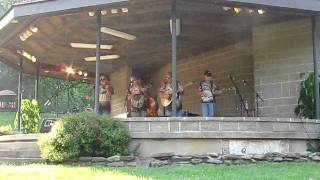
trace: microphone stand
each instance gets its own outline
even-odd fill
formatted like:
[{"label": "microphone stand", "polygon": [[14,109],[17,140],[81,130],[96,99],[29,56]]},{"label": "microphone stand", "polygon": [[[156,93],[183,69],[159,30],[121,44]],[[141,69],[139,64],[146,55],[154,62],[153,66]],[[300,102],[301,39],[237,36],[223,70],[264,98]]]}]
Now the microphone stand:
[{"label": "microphone stand", "polygon": [[260,94],[255,91],[256,90],[252,88],[254,87],[250,86],[250,84],[245,80],[243,80],[244,86],[248,86],[249,88],[255,95],[256,106],[255,117],[259,117],[259,98],[263,103],[264,101],[264,100],[260,95]]},{"label": "microphone stand", "polygon": [[242,94],[241,94],[239,89],[235,82],[234,81],[232,76],[229,76],[230,79],[234,87],[235,87],[236,93],[238,95],[240,99],[240,107],[241,111],[239,112],[241,112],[241,116],[243,116],[243,110],[244,108],[248,116],[248,111],[245,107],[244,99],[243,98]]}]

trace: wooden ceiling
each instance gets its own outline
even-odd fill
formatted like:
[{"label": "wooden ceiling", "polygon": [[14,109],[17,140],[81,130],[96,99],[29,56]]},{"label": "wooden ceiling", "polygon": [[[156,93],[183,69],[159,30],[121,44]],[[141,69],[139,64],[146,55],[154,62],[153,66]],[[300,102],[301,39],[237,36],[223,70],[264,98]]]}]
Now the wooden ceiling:
[{"label": "wooden ceiling", "polygon": [[[150,73],[157,68],[171,61],[171,37],[169,25],[169,21],[171,14],[171,0],[131,0],[127,4],[99,7],[99,9],[108,10],[108,14],[102,17],[102,26],[107,27],[131,34],[137,37],[135,41],[130,41],[120,38],[102,33],[102,44],[110,44],[115,47],[110,50],[102,50],[100,55],[115,54],[121,55],[117,60],[102,61],[101,66],[101,72],[108,73],[112,73],[125,64],[131,65],[136,70],[146,74]],[[95,62],[88,62],[84,61],[84,57],[95,56],[95,49],[77,49],[70,46],[70,42],[89,43],[96,43],[96,16],[92,17],[88,16],[88,12],[96,9],[87,9],[76,12],[68,13],[68,12],[52,15],[40,16],[29,22],[27,28],[30,25],[38,27],[39,31],[23,42],[19,38],[19,33],[5,44],[1,46],[0,59],[6,63],[13,66],[23,57],[17,53],[17,50],[23,50],[33,55],[37,58],[37,63],[35,64],[28,60],[24,59],[24,72],[34,74],[37,65],[41,68],[40,75],[58,78],[66,78],[66,74],[60,69],[65,66],[72,66],[77,69],[87,71],[93,76],[95,69]],[[251,40],[251,27],[273,22],[289,20],[295,18],[299,18],[303,15],[285,14],[278,12],[268,12],[264,15],[252,14],[243,12],[236,14],[230,10],[225,12],[220,4],[215,4],[210,1],[179,0],[177,4],[177,15],[181,22],[181,34],[178,38],[178,60],[199,54],[215,48],[239,41]],[[115,8],[128,8],[129,12],[123,13],[111,14],[110,10]],[[51,72],[44,72],[47,70]]]}]

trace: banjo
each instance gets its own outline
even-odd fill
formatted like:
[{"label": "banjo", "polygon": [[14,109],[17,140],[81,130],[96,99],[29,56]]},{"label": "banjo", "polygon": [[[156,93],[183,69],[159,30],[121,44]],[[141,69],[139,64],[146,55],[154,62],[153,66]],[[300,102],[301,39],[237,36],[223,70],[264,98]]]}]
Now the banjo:
[{"label": "banjo", "polygon": [[217,89],[218,90],[213,90],[213,92],[210,90],[206,90],[208,89],[203,90],[202,93],[201,98],[202,102],[210,102],[214,100],[214,96],[217,95],[222,94],[220,93],[231,91],[235,91],[235,88],[234,87],[231,87],[227,88],[223,88],[219,90]]}]

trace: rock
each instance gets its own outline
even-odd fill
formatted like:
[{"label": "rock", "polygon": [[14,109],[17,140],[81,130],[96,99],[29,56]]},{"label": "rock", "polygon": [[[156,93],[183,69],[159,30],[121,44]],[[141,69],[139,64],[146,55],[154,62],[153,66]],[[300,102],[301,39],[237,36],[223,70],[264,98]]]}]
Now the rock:
[{"label": "rock", "polygon": [[218,154],[214,152],[211,152],[207,154],[209,157],[215,158],[219,157],[219,154]]},{"label": "rock", "polygon": [[238,165],[243,164],[247,164],[247,162],[242,159],[240,159],[233,161],[232,164]]},{"label": "rock", "polygon": [[293,162],[306,162],[310,161],[306,158],[302,158],[302,157],[298,159],[293,160],[295,161]]},{"label": "rock", "polygon": [[92,157],[79,157],[79,161],[85,162],[89,162],[92,161]]},{"label": "rock", "polygon": [[159,160],[153,160],[152,162],[151,160],[150,167],[161,167],[162,166],[162,162]]},{"label": "rock", "polygon": [[228,154],[229,155],[224,155],[223,158],[225,160],[237,160],[241,159],[241,156],[240,155],[236,155]]},{"label": "rock", "polygon": [[134,162],[126,162],[125,165],[131,167],[137,167],[137,162],[133,161]]},{"label": "rock", "polygon": [[255,154],[257,155],[253,155],[253,159],[258,160],[264,160],[265,159],[265,155],[259,154]]},{"label": "rock", "polygon": [[191,159],[191,161],[189,161],[193,164],[199,164],[203,162],[202,159]]},{"label": "rock", "polygon": [[251,160],[253,157],[253,155],[243,155],[241,158],[245,160]]},{"label": "rock", "polygon": [[191,158],[200,159],[206,159],[210,158],[206,155],[202,155],[196,154],[191,156],[193,157]]},{"label": "rock", "polygon": [[205,162],[212,164],[221,164],[224,162],[222,160],[211,158],[210,158]]},{"label": "rock", "polygon": [[172,156],[171,159],[171,161],[175,162],[188,161],[193,157],[191,156]]},{"label": "rock", "polygon": [[265,156],[268,157],[284,157],[285,155],[281,153],[277,152],[273,152],[269,153],[266,153]]},{"label": "rock", "polygon": [[284,159],[281,157],[276,157],[272,159],[274,160],[272,161],[277,162],[282,162]]},{"label": "rock", "polygon": [[301,157],[310,157],[308,156],[312,153],[308,152],[301,152],[303,153],[299,153]]},{"label": "rock", "polygon": [[120,156],[120,161],[132,161],[136,159],[136,157],[134,156]]},{"label": "rock", "polygon": [[107,161],[111,162],[115,162],[120,161],[120,156],[119,155],[115,155],[115,156],[108,157],[107,160]]},{"label": "rock", "polygon": [[228,166],[232,165],[232,160],[226,160],[225,159],[224,164]]},{"label": "rock", "polygon": [[284,154],[285,156],[285,158],[297,159],[301,157],[301,155],[297,153],[288,153]]},{"label": "rock", "polygon": [[311,160],[316,161],[320,161],[320,156],[315,156],[311,157]]},{"label": "rock", "polygon": [[150,158],[144,158],[140,157],[138,158],[137,158],[136,162],[136,166],[139,167],[144,167],[145,168],[146,167],[150,167],[151,161],[154,159]]},{"label": "rock", "polygon": [[290,162],[294,160],[294,158],[283,158],[284,161],[286,161]]},{"label": "rock", "polygon": [[92,165],[100,166],[104,166],[108,163],[104,162],[93,162]]},{"label": "rock", "polygon": [[107,164],[107,166],[114,167],[124,167],[125,163],[123,161],[120,161],[116,162],[112,162]]},{"label": "rock", "polygon": [[107,158],[103,157],[92,157],[92,160],[90,161],[95,162],[106,162],[107,160]]},{"label": "rock", "polygon": [[167,160],[171,158],[171,157],[175,154],[171,152],[169,153],[162,153],[154,154],[150,157],[157,159],[162,160]]}]

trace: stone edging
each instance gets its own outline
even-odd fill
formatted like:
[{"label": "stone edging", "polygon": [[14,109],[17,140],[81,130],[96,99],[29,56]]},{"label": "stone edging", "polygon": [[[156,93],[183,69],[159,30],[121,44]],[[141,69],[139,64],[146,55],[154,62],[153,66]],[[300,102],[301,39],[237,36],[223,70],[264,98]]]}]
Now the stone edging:
[{"label": "stone edging", "polygon": [[260,154],[250,155],[241,155],[225,154],[209,153],[205,155],[175,155],[172,153],[165,153],[155,154],[150,157],[126,156],[118,156],[118,155],[107,158],[103,157],[80,157],[72,161],[66,162],[66,164],[89,165],[99,165],[111,167],[160,167],[164,166],[185,165],[209,164],[218,165],[230,165],[249,164],[256,163],[279,162],[320,162],[320,152],[316,153],[279,153],[275,152],[273,153]]}]

